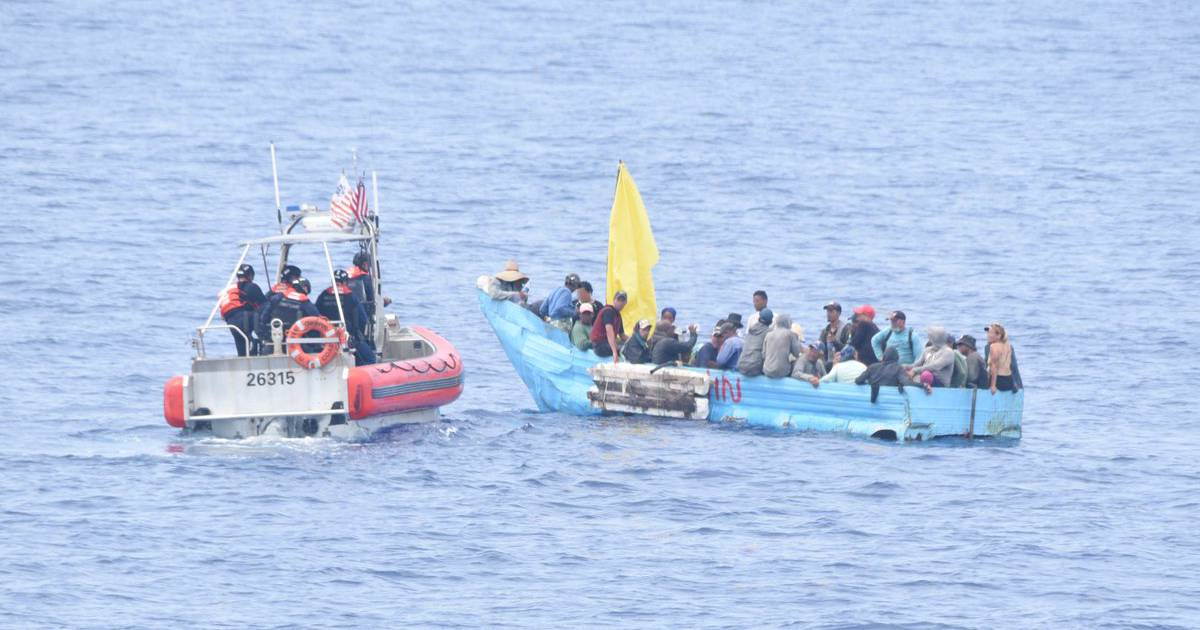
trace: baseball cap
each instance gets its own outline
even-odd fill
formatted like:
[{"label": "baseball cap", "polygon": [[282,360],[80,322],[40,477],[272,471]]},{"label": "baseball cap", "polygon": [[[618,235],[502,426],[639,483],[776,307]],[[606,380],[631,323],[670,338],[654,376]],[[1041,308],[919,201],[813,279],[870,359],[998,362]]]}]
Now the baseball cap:
[{"label": "baseball cap", "polygon": [[843,310],[841,305],[836,301],[831,301],[826,304],[822,307],[826,310],[832,309],[836,309],[839,313]]},{"label": "baseball cap", "polygon": [[873,320],[876,314],[875,310],[870,304],[864,304],[854,309],[854,314],[867,314]]},{"label": "baseball cap", "polygon": [[579,306],[580,313],[586,312],[590,312],[594,313],[594,306],[590,303],[581,303]]},{"label": "baseball cap", "polygon": [[892,312],[889,316],[888,320],[898,319],[906,321],[906,316],[904,312],[898,310]]}]

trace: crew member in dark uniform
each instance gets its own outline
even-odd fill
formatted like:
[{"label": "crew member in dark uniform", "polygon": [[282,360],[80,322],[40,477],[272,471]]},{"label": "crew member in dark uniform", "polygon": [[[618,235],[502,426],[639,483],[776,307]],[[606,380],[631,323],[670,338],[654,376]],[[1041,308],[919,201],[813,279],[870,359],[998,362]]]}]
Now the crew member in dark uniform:
[{"label": "crew member in dark uniform", "polygon": [[290,289],[292,281],[303,276],[302,272],[299,267],[292,265],[286,265],[283,270],[279,281],[272,287],[270,293],[266,296],[269,298],[274,295],[283,293]]},{"label": "crew member in dark uniform", "polygon": [[308,296],[311,290],[311,285],[308,280],[302,277],[298,277],[292,281],[291,286],[283,292],[274,294],[269,298],[266,306],[261,310],[257,328],[259,337],[265,346],[271,344],[271,322],[275,319],[280,319],[285,334],[295,322],[304,317],[321,315]]},{"label": "crew member in dark uniform", "polygon": [[[221,315],[225,322],[238,330],[230,330],[239,356],[255,355],[259,353],[259,345],[253,334],[256,326],[256,312],[263,307],[267,300],[261,289],[254,281],[255,273],[253,267],[248,264],[241,264],[236,273],[236,283],[227,288],[221,293],[218,303]],[[246,342],[250,342],[249,348]]]},{"label": "crew member in dark uniform", "polygon": [[353,257],[353,266],[347,270],[348,276],[348,285],[354,296],[363,306],[369,318],[373,318],[375,313],[374,281],[370,274],[370,255],[365,251],[361,251]]},{"label": "crew member in dark uniform", "polygon": [[[345,319],[344,324],[349,334],[355,353],[357,365],[367,365],[375,362],[375,348],[366,335],[367,317],[365,309],[357,299],[348,285],[349,275],[345,270],[336,270],[334,274],[337,294],[340,298]],[[331,321],[341,320],[333,287],[327,287],[316,301],[318,311]]]}]

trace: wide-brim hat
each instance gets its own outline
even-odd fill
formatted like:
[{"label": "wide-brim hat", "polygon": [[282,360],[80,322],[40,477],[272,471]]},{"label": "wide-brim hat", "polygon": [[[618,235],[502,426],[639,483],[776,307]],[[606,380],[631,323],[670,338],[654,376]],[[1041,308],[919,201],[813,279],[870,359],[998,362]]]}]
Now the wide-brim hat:
[{"label": "wide-brim hat", "polygon": [[744,326],[742,322],[742,317],[740,313],[730,313],[725,319],[725,323],[732,324],[736,328],[740,328]]},{"label": "wide-brim hat", "polygon": [[499,280],[507,282],[514,282],[522,280],[528,280],[528,276],[521,272],[516,261],[506,261],[505,268],[501,272],[497,273],[495,277]]}]

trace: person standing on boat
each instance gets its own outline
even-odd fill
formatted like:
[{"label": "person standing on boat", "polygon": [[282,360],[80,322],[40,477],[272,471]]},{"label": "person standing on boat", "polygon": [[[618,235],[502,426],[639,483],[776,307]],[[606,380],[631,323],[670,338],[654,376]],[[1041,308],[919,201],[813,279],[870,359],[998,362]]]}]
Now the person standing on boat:
[{"label": "person standing on boat", "polygon": [[355,353],[357,365],[367,365],[375,363],[375,348],[366,336],[367,326],[367,317],[366,310],[353,294],[348,284],[350,276],[346,271],[339,269],[334,272],[336,295],[334,286],[326,288],[316,300],[316,307],[321,315],[332,321],[338,321],[342,319],[338,309],[338,297],[340,297],[342,312],[345,317],[344,325],[349,334]]},{"label": "person standing on boat", "polygon": [[253,335],[256,321],[256,313],[268,300],[254,280],[255,274],[253,267],[248,264],[241,264],[236,273],[236,282],[221,293],[218,303],[221,315],[225,322],[236,329],[230,331],[233,336],[238,356],[258,355],[258,345]]},{"label": "person standing on boat", "polygon": [[619,350],[628,338],[624,333],[621,311],[628,303],[628,294],[624,291],[618,291],[614,294],[613,303],[605,306],[601,309],[591,330],[590,337],[595,353],[601,357],[612,357],[615,364],[619,362]]},{"label": "person standing on boat", "polygon": [[294,265],[289,264],[284,267],[280,277],[279,281],[272,286],[270,291],[267,295],[268,299],[277,294],[281,294],[291,289],[291,283],[296,279],[302,277],[302,272],[300,268]]},{"label": "person standing on boat", "polygon": [[789,315],[782,313],[774,317],[774,327],[767,333],[763,343],[763,374],[771,378],[782,378],[791,375],[793,364],[792,357],[801,355],[803,351],[803,345],[797,333],[792,330],[792,321]]},{"label": "person standing on boat", "polygon": [[899,356],[899,365],[908,366],[915,362],[924,348],[924,341],[910,328],[906,327],[906,314],[902,311],[894,311],[889,315],[890,327],[886,330],[878,333],[872,338],[871,345],[876,356],[882,356],[887,349],[895,348]]},{"label": "person standing on boat", "polygon": [[823,307],[827,318],[827,323],[818,340],[821,345],[826,369],[832,367],[833,359],[849,342],[851,329],[851,323],[841,321],[842,307],[837,301],[831,301]]},{"label": "person standing on boat", "polygon": [[868,303],[854,309],[854,321],[851,330],[849,345],[854,347],[859,361],[868,366],[878,362],[878,357],[874,352],[872,345],[872,338],[879,333],[879,327],[874,323],[875,309]]},{"label": "person standing on boat", "polygon": [[[346,270],[349,277],[348,285],[356,299],[362,304],[369,318],[373,318],[375,314],[375,292],[374,281],[370,273],[370,255],[365,251],[359,251],[352,260],[352,267]],[[391,300],[384,299],[385,307]]]},{"label": "person standing on boat", "polygon": [[987,361],[989,377],[989,389],[994,395],[998,391],[1009,391],[1014,392],[1019,389],[1019,377],[1015,369],[1015,359],[1011,344],[1008,340],[1005,328],[999,323],[994,323],[985,328],[988,338],[988,356]]},{"label": "person standing on boat", "polygon": [[[752,296],[752,303],[754,311],[747,320],[747,326],[751,327],[759,321],[760,314],[762,310],[768,308],[768,294],[763,290],[756,290]],[[747,331],[749,334],[749,327]]]},{"label": "person standing on boat", "polygon": [[763,308],[757,315],[757,321],[753,321],[749,327],[743,343],[743,347],[740,358],[737,364],[737,371],[746,376],[757,376],[763,374],[763,346],[773,320],[773,312],[768,308]]},{"label": "person standing on boat", "polygon": [[272,327],[271,322],[277,318],[281,321],[282,329],[285,334],[294,323],[304,317],[321,315],[315,305],[309,301],[309,294],[311,290],[311,285],[307,279],[300,277],[293,280],[290,287],[286,291],[273,295],[261,312],[258,323],[259,337],[265,345],[270,343]]}]

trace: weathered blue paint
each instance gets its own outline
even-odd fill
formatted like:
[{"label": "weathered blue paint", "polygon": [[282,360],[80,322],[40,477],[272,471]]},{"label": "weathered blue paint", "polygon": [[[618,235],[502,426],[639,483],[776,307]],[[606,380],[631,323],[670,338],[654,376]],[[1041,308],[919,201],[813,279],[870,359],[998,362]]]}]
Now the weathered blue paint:
[{"label": "weathered blue paint", "polygon": [[[1020,437],[1024,392],[994,394],[963,389],[936,389],[928,395],[919,388],[883,388],[876,403],[870,403],[869,387],[843,384],[823,384],[818,388],[791,378],[743,377],[735,372],[690,369],[706,372],[710,379],[710,421],[729,422],[767,428],[840,432],[858,436],[894,437],[904,440],[922,440],[941,436]],[[481,309],[495,331],[509,359],[528,388],[539,410],[596,416],[600,412],[590,406],[586,393],[593,383],[588,368],[603,360],[592,352],[575,350],[565,333],[512,302],[493,300],[479,291]],[[974,427],[971,432],[971,398],[976,395]]]}]

